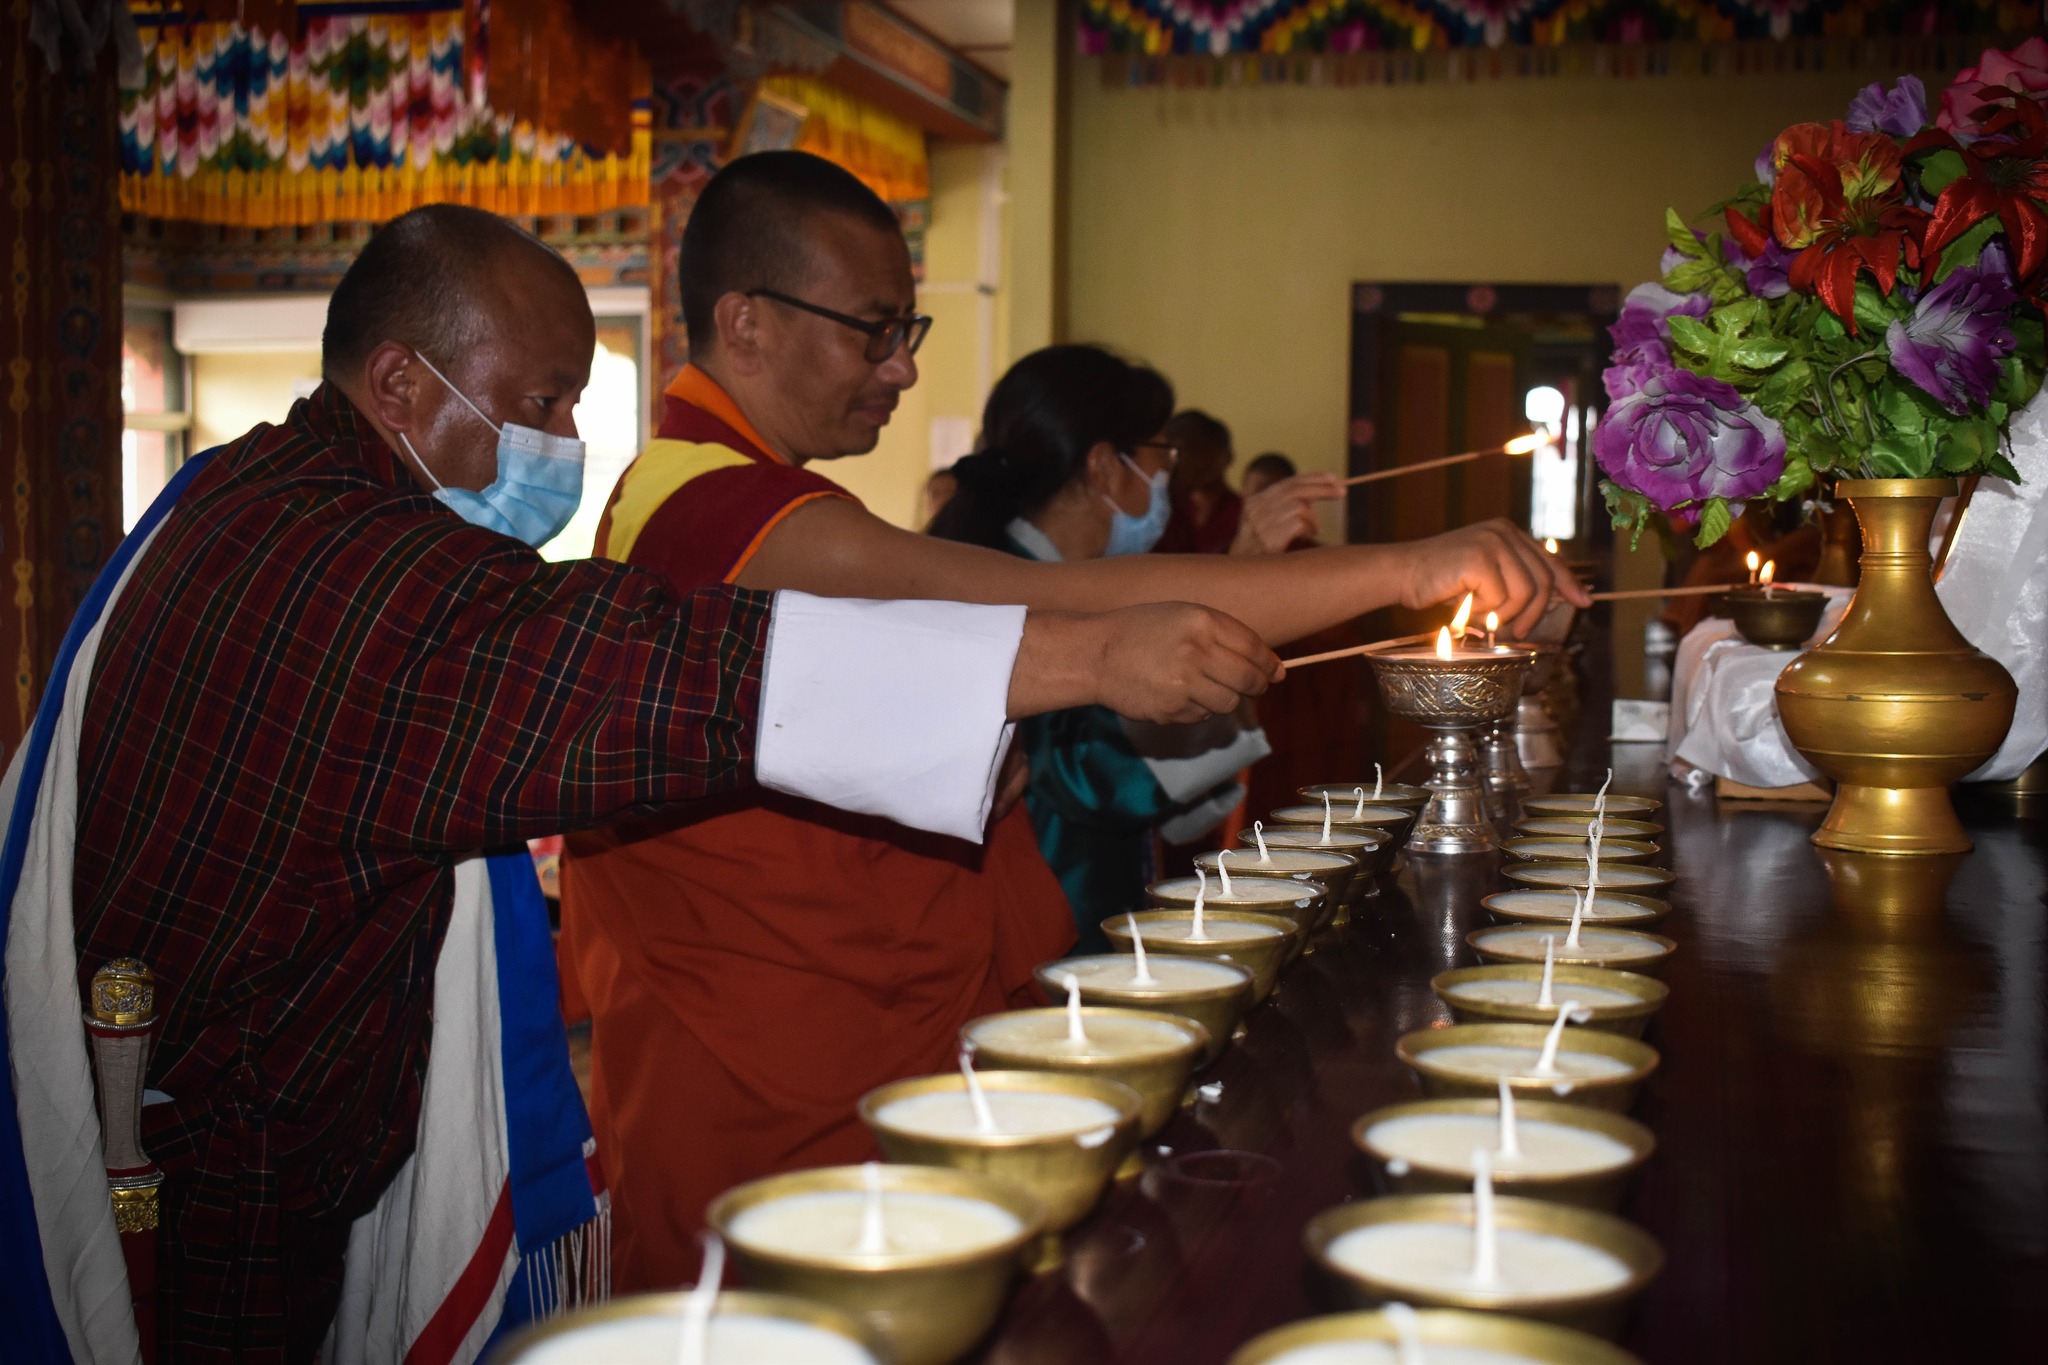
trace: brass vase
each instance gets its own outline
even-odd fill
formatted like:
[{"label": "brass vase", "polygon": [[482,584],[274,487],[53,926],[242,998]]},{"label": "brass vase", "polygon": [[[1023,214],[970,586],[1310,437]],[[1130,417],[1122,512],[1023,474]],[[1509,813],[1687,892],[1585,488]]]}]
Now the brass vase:
[{"label": "brass vase", "polygon": [[1857,560],[1860,542],[1855,513],[1840,500],[1825,505],[1819,516],[1822,544],[1821,553],[1812,579],[1815,583],[1832,586],[1855,586],[1857,582]]},{"label": "brass vase", "polygon": [[1972,647],[1949,620],[1933,588],[1928,538],[1939,499],[1956,493],[1955,479],[1843,479],[1836,492],[1854,507],[1863,535],[1860,583],[1842,622],[1826,642],[1792,662],[1775,685],[1780,716],[1794,747],[1838,784],[1833,804],[1813,842],[1824,847],[1867,853],[1932,854],[1967,851],[1971,846],[1952,808],[1947,788],[1996,752],[2012,720],[2017,697],[2016,684],[2001,664]]}]

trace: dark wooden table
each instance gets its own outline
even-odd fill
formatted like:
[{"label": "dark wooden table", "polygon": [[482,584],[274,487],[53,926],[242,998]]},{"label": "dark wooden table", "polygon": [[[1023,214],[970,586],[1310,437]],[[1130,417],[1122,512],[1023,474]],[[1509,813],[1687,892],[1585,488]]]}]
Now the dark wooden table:
[{"label": "dark wooden table", "polygon": [[[1658,927],[1682,945],[1664,974],[1673,994],[1648,1036],[1663,1058],[1635,1111],[1661,1143],[1622,1210],[1662,1241],[1669,1263],[1636,1309],[1623,1343],[1651,1363],[2048,1361],[2048,842],[2041,820],[1993,798],[1962,803],[1977,850],[1954,860],[1822,858],[1808,840],[1820,810],[1718,802],[1665,783],[1656,747],[1615,746],[1616,788],[1662,798],[1675,912]],[[981,1360],[991,1365],[1206,1365],[1265,1329],[1334,1307],[1302,1249],[1301,1228],[1317,1210],[1375,1192],[1347,1131],[1360,1114],[1419,1093],[1392,1049],[1399,1034],[1448,1021],[1427,985],[1434,972],[1474,961],[1461,938],[1487,920],[1476,901],[1498,882],[1493,858],[1416,861],[1341,938],[1299,962],[1210,1076],[1222,1093],[1180,1116],[1157,1139],[1179,1158],[1114,1191],[1071,1239],[1067,1264],[1020,1287]],[[1561,789],[1590,790],[1610,755],[1584,746]]]}]

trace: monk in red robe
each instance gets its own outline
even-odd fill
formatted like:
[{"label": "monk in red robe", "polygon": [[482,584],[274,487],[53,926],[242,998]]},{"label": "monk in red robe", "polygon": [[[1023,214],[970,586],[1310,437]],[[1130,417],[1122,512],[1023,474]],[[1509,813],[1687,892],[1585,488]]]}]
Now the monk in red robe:
[{"label": "monk in red robe", "polygon": [[[1065,950],[1072,921],[1021,810],[997,820],[983,849],[849,819],[806,803],[743,795],[665,823],[572,838],[562,868],[564,992],[593,1015],[593,1116],[616,1205],[615,1278],[626,1289],[668,1288],[693,1276],[705,1203],[732,1184],[779,1170],[864,1158],[873,1150],[853,1111],[860,1094],[889,1079],[951,1067],[965,1020],[1028,999],[1030,967]],[[908,251],[890,209],[846,172],[804,153],[767,153],[735,160],[705,187],[681,242],[682,291],[693,362],[670,387],[663,425],[615,490],[598,552],[662,572],[684,589],[718,582],[856,597],[918,596],[1077,609],[1195,600],[1229,612],[1278,642],[1394,602],[1423,607],[1470,590],[1507,620],[1533,622],[1552,591],[1583,595],[1522,532],[1496,522],[1407,547],[1344,547],[1262,559],[1138,554],[1071,564],[1039,564],[890,527],[812,465],[871,450],[916,371],[913,355],[930,322],[918,314]],[[1164,486],[1131,461],[1101,512],[1164,526]]]}]

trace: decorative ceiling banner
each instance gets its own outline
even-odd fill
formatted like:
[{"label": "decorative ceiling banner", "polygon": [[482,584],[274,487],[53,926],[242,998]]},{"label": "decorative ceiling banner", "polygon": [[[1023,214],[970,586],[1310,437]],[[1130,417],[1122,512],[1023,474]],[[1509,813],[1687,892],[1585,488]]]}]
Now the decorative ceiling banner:
[{"label": "decorative ceiling banner", "polygon": [[[885,201],[898,208],[930,199],[929,166],[925,133],[910,122],[816,78],[801,76],[769,76],[760,81],[758,100],[772,100],[784,110],[795,110],[800,121],[792,140],[781,144],[824,157],[852,172]],[[744,128],[759,125],[759,111],[752,111]]]},{"label": "decorative ceiling banner", "polygon": [[1082,54],[1123,59],[1105,64],[1105,80],[1115,84],[1225,85],[1275,83],[1360,84],[1564,75],[1642,76],[1686,72],[1720,74],[1897,64],[1901,54],[1923,67],[1953,70],[2002,37],[2038,31],[2048,13],[2041,0],[1081,0],[1076,39]]},{"label": "decorative ceiling banner", "polygon": [[[145,85],[122,96],[122,208],[145,217],[258,228],[350,221],[382,222],[422,203],[457,202],[519,217],[600,213],[647,204],[649,138],[644,76],[622,65],[617,47],[597,43],[585,55],[602,73],[574,78],[576,46],[560,47],[535,77],[506,85],[514,104],[545,112],[549,82],[565,93],[556,106],[570,121],[613,142],[598,147],[486,100],[488,56],[471,34],[492,32],[492,18],[455,0],[335,4],[303,1],[296,6],[296,33],[190,19],[179,9],[135,7],[145,54]],[[531,47],[501,11],[492,38],[509,62],[534,63]],[[587,91],[614,90],[617,114],[598,119]],[[515,15],[548,8],[533,0]]]}]

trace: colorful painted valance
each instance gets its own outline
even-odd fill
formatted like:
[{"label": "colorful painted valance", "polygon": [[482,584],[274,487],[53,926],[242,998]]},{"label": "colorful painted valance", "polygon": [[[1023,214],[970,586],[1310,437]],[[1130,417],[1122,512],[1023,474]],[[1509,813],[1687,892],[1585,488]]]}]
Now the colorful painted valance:
[{"label": "colorful painted valance", "polygon": [[811,152],[848,169],[891,205],[903,206],[930,198],[929,167],[925,133],[910,122],[818,79],[800,76],[768,76],[760,84],[761,91],[808,111],[793,144],[796,149]]},{"label": "colorful painted valance", "polygon": [[1081,0],[1078,37],[1082,53],[1159,57],[1423,52],[1456,48],[1553,47],[1594,43],[1717,43],[1808,38],[1989,38],[2038,29],[2042,10],[2037,0]]},{"label": "colorful painted valance", "polygon": [[[144,88],[124,94],[121,117],[123,209],[152,217],[251,227],[385,220],[422,203],[459,202],[514,216],[591,214],[648,203],[649,136],[644,101],[634,108],[624,149],[599,149],[491,106],[484,96],[485,71],[462,0],[420,0],[409,5],[299,5],[296,37],[220,22],[187,22],[175,12],[140,12],[147,70]],[[620,104],[632,103],[632,90],[619,91]]]}]

